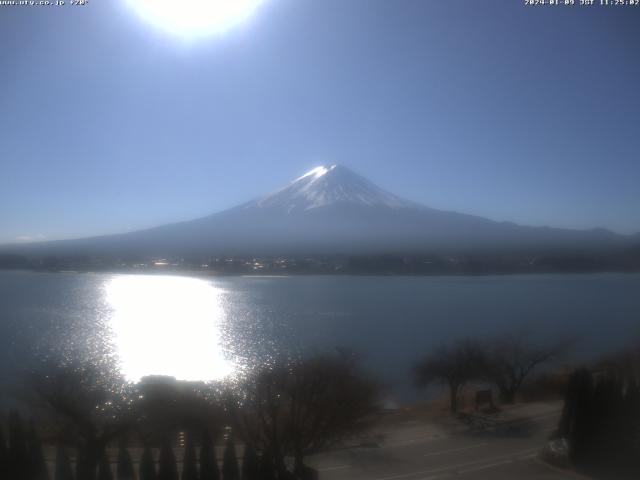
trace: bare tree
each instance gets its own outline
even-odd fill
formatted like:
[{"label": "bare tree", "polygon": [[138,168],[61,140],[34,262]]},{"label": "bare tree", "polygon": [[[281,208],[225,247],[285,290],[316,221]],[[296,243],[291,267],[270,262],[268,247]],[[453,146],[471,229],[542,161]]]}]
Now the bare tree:
[{"label": "bare tree", "polygon": [[462,387],[468,382],[481,376],[484,371],[485,355],[483,346],[478,342],[472,339],[467,339],[448,345],[443,345],[427,356],[416,365],[414,370],[417,386],[425,386],[436,382],[448,386],[450,397],[450,412],[456,414],[459,408],[459,397]]},{"label": "bare tree", "polygon": [[304,471],[304,457],[327,447],[364,428],[377,410],[377,397],[375,385],[361,374],[352,358],[345,355],[323,355],[312,358],[278,362],[275,366],[265,368],[249,379],[238,391],[243,392],[241,397],[235,396],[232,411],[235,427],[246,442],[272,459],[278,478],[287,478],[284,462],[284,456],[294,456],[296,472]]},{"label": "bare tree", "polygon": [[78,474],[84,478],[95,478],[96,470],[107,444],[133,425],[130,397],[127,384],[109,369],[104,369],[99,365],[71,360],[61,359],[55,362],[49,360],[44,367],[34,374],[33,386],[36,405],[45,409],[67,442],[75,443],[79,449],[77,467]]},{"label": "bare tree", "polygon": [[508,404],[514,403],[516,395],[525,381],[535,369],[560,357],[570,346],[570,339],[564,339],[548,344],[537,342],[529,331],[525,329],[519,329],[504,334],[497,337],[488,344],[487,351],[487,359],[484,377],[498,387],[501,402]]}]

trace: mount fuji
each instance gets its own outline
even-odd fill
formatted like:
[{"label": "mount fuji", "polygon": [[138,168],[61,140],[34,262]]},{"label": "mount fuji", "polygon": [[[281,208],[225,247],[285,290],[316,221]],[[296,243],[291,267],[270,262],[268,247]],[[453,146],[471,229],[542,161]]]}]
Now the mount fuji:
[{"label": "mount fuji", "polygon": [[3,247],[22,253],[65,255],[141,255],[148,256],[205,255],[276,255],[323,254],[484,253],[571,251],[575,252],[605,250],[640,243],[637,236],[623,236],[603,229],[581,230],[522,226],[455,212],[437,210],[406,200],[383,189],[343,166],[334,165],[317,167],[273,193],[238,206],[203,218],[129,233],[81,239],[8,246]]},{"label": "mount fuji", "polygon": [[292,182],[284,188],[261,199],[250,202],[243,207],[248,208],[277,208],[284,209],[288,213],[306,211],[338,204],[358,205],[368,207],[397,208],[415,208],[420,206],[389,193],[343,166],[333,165],[328,167],[322,166],[315,168]]}]

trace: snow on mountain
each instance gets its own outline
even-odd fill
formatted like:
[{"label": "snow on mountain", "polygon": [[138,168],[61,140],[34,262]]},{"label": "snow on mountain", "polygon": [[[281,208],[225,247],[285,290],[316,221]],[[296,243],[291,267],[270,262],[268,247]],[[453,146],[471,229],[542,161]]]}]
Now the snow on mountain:
[{"label": "snow on mountain", "polygon": [[337,204],[345,204],[396,209],[401,208],[418,208],[419,205],[401,198],[388,192],[347,168],[339,165],[317,167],[298,178],[285,187],[267,196],[244,205],[245,209],[262,208],[283,210],[288,213],[301,212]]}]

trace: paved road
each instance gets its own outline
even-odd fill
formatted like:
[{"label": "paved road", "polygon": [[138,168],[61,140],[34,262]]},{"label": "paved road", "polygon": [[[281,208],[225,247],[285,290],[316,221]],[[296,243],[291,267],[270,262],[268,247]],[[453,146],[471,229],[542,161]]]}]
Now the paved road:
[{"label": "paved road", "polygon": [[451,429],[418,422],[401,424],[382,433],[385,437],[376,446],[353,448],[316,457],[310,462],[320,470],[320,480],[431,480],[448,478],[506,480],[546,479],[550,480],[576,478],[572,475],[548,467],[535,458],[557,424],[560,410],[557,406],[535,408],[526,419],[497,424],[490,428],[472,432],[467,429]]}]

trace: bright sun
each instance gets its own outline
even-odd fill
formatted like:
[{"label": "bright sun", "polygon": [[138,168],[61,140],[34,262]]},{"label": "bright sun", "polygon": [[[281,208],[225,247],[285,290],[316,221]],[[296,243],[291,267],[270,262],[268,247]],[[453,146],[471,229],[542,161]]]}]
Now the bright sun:
[{"label": "bright sun", "polygon": [[264,0],[125,0],[129,5],[145,20],[171,33],[181,36],[199,36],[223,32],[235,26],[250,16]]}]

